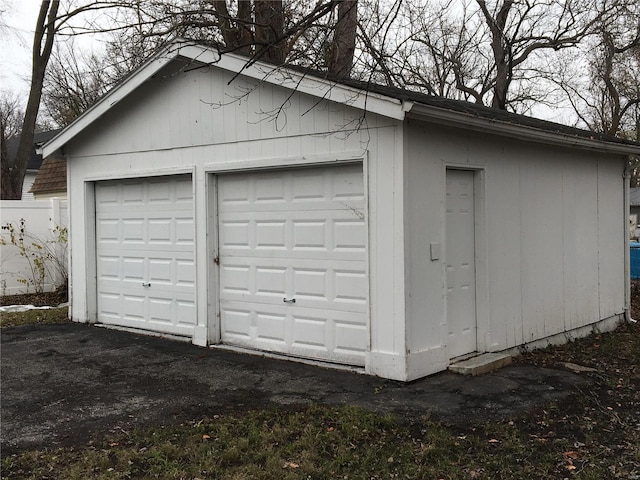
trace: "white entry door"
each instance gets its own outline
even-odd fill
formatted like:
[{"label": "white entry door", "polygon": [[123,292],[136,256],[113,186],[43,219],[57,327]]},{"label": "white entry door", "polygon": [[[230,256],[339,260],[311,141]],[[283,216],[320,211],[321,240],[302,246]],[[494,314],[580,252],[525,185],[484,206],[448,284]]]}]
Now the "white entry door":
[{"label": "white entry door", "polygon": [[191,336],[196,322],[195,301],[194,233],[192,184],[190,175],[136,180],[98,182],[95,187],[96,209],[97,300],[99,322],[107,324],[172,334]]},{"label": "white entry door", "polygon": [[218,183],[221,338],[225,343],[257,349],[354,365],[363,365],[369,344],[368,315],[367,228],[362,165],[352,165],[220,175]]},{"label": "white entry door", "polygon": [[448,349],[449,359],[476,351],[477,347],[475,268],[475,219],[474,196],[474,171],[448,169],[446,173],[446,261],[447,295]]}]

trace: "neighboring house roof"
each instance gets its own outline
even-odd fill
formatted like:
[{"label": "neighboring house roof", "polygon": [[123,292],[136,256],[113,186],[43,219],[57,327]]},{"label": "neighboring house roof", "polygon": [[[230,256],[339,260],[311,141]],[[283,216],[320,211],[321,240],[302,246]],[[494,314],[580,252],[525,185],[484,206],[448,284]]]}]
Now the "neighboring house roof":
[{"label": "neighboring house roof", "polygon": [[45,156],[59,153],[63,146],[171,62],[175,60],[182,60],[189,63],[189,68],[197,68],[201,65],[211,65],[267,83],[275,84],[319,98],[333,101],[398,120],[403,120],[413,117],[448,125],[543,143],[619,154],[640,155],[640,144],[619,138],[602,136],[593,132],[491,108],[468,102],[449,99],[360,81],[340,79],[294,67],[276,67],[233,53],[220,54],[217,49],[177,40],[150,59],[43,147]]},{"label": "neighboring house roof", "polygon": [[67,181],[66,160],[58,158],[46,158],[42,163],[32,186],[30,192],[34,194],[43,194],[61,192],[66,192],[67,186]]},{"label": "neighboring house roof", "polygon": [[[44,132],[39,132],[34,134],[34,141],[27,164],[27,170],[38,170],[42,164],[43,156],[36,150],[45,143],[57,135],[62,129],[55,129]],[[16,155],[19,147],[20,137],[18,136],[14,136],[6,141],[8,155],[10,158]]]},{"label": "neighboring house roof", "polygon": [[640,188],[636,187],[634,187],[629,189],[629,196],[630,206],[640,206]]}]

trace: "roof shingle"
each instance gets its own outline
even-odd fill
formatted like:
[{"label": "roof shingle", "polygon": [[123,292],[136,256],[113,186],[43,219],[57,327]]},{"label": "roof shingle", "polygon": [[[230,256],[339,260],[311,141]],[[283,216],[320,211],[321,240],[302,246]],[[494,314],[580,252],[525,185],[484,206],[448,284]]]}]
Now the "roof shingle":
[{"label": "roof shingle", "polygon": [[67,183],[66,160],[55,158],[46,158],[41,165],[39,171],[31,188],[30,192],[36,194],[41,194],[66,191]]}]

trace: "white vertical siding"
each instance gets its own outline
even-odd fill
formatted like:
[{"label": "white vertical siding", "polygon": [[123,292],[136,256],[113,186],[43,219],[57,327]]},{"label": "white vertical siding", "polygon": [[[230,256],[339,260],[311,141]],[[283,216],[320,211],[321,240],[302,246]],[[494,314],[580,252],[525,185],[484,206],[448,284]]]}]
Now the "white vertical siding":
[{"label": "white vertical siding", "polygon": [[[621,313],[624,307],[624,265],[623,158],[606,158],[597,154],[512,141],[508,139],[458,131],[434,125],[414,123],[409,130],[406,229],[407,311],[411,353],[446,348],[446,339],[440,326],[446,322],[443,259],[431,261],[429,249],[430,242],[444,242],[444,194],[443,189],[446,166],[474,169],[482,175],[482,189],[476,199],[484,213],[484,225],[478,225],[478,233],[487,237],[477,239],[479,262],[487,264],[487,274],[478,278],[479,288],[486,287],[487,297],[478,296],[479,350],[498,351],[588,325]],[[422,367],[422,375],[429,368]]]},{"label": "white vertical siding", "polygon": [[35,172],[28,171],[25,175],[23,183],[23,187],[21,200],[34,200],[34,195],[30,191],[33,184],[37,175],[37,171]]},{"label": "white vertical siding", "polygon": [[[563,163],[562,173],[563,185],[563,204],[564,244],[563,251],[571,253],[564,255],[564,329],[568,331],[593,322],[594,315],[599,312],[598,287],[599,281],[598,256],[593,253],[599,251],[598,240],[598,220],[594,218],[598,209],[598,162],[595,158],[574,153],[567,156]],[[618,216],[622,216],[622,207]]]},{"label": "white vertical siding", "polygon": [[627,221],[628,213],[624,211],[622,167],[616,168],[617,163],[622,164],[622,160],[615,162],[602,159],[598,161],[598,206],[597,210],[598,214],[598,264],[600,317],[605,318],[623,312],[625,287],[623,274],[624,270],[624,249],[627,245],[626,241]]},{"label": "white vertical siding", "polygon": [[[522,304],[523,295],[520,262],[523,254],[520,240],[523,224],[529,220],[521,216],[521,205],[518,200],[521,196],[521,162],[515,161],[506,154],[498,154],[493,159],[493,164],[486,170],[486,185],[500,185],[500,189],[485,187],[487,216],[488,254],[487,262],[490,266],[490,276],[483,280],[489,283],[490,306],[488,340],[485,344],[486,350],[494,350],[505,345],[517,345],[523,342]],[[497,275],[494,266],[497,262],[503,267]],[[499,318],[505,328],[495,328]],[[499,235],[493,234],[500,231]]]},{"label": "white vertical siding", "polygon": [[[233,75],[213,67],[165,77],[161,74],[129,98],[110,111],[64,149],[69,154],[70,194],[73,198],[87,197],[86,201],[73,202],[71,239],[78,246],[73,258],[74,287],[73,318],[78,321],[95,321],[94,310],[87,265],[93,261],[92,241],[83,232],[91,230],[94,221],[90,204],[91,190],[84,187],[94,181],[111,178],[192,173],[195,183],[196,252],[198,257],[197,290],[198,323],[193,342],[200,344],[217,340],[216,323],[215,275],[210,274],[215,251],[210,241],[217,233],[204,227],[215,223],[215,208],[211,200],[213,172],[256,162],[263,166],[281,166],[302,158],[330,160],[346,156],[363,159],[369,211],[370,352],[367,367],[370,372],[398,379],[405,379],[405,332],[403,196],[403,153],[401,123],[368,113],[363,127],[355,131],[362,112],[348,107],[339,106],[284,89],[241,78],[227,84]],[[282,106],[277,121],[271,114]]]},{"label": "white vertical siding", "polygon": [[[562,331],[564,327],[563,285],[564,281],[563,256],[572,252],[563,252],[563,218],[561,161],[551,166],[542,151],[538,159],[529,153],[527,160],[519,160],[517,152],[513,151],[513,161],[520,161],[520,198],[513,200],[519,203],[521,227],[520,238],[520,261],[515,265],[507,265],[497,259],[502,269],[519,268],[521,273],[523,340],[528,342]],[[501,233],[499,229],[488,234],[492,237]],[[493,270],[493,275],[499,275],[500,271]],[[498,189],[498,184],[490,187]],[[502,219],[506,223],[511,219]]]},{"label": "white vertical siding", "polygon": [[[444,258],[444,218],[442,214],[445,200],[444,166],[438,154],[425,158],[424,144],[414,140],[428,135],[426,125],[409,128],[409,142],[408,163],[406,181],[407,194],[405,220],[407,261],[406,261],[408,317],[408,347],[410,352],[415,353],[441,348],[446,331],[444,267],[442,262]],[[431,261],[430,243],[440,244],[441,258],[437,261]]]},{"label": "white vertical siding", "polygon": [[[208,265],[213,261],[215,207],[211,203],[215,172],[242,167],[277,167],[296,162],[332,161],[339,158],[362,159],[368,200],[369,227],[370,351],[367,361],[368,372],[404,381],[441,370],[447,366],[444,211],[446,167],[474,169],[479,187],[476,197],[477,208],[478,302],[479,349],[494,351],[590,324],[621,312],[624,305],[624,218],[622,210],[622,159],[610,161],[597,155],[462,131],[415,121],[404,124],[369,113],[361,126],[361,111],[241,77],[230,82],[234,74],[212,67],[177,73],[172,65],[102,117],[64,148],[69,155],[71,212],[74,287],[73,319],[91,322],[95,316],[95,286],[92,279],[93,180],[191,172],[195,181],[198,270],[197,278],[198,328],[193,341],[200,344],[216,340],[215,276]],[[430,244],[441,245],[440,259],[430,259]]]}]

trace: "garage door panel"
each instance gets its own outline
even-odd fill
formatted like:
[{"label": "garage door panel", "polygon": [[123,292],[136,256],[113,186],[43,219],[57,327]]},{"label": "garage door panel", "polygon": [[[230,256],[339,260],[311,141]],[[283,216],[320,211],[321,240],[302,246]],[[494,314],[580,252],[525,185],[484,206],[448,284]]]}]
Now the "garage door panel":
[{"label": "garage door panel", "polygon": [[322,167],[292,170],[279,170],[257,173],[253,175],[237,175],[225,177],[225,182],[219,186],[219,200],[224,203],[232,204],[265,203],[275,204],[280,203],[284,205],[294,202],[312,202],[347,198],[364,200],[364,193],[362,187],[362,167],[358,164],[329,168]]},{"label": "garage door panel", "polygon": [[142,256],[146,258],[155,257],[172,257],[174,254],[183,256],[190,261],[193,261],[193,247],[176,245],[169,249],[166,246],[150,244],[134,244],[122,242],[120,245],[110,245],[104,242],[100,252],[100,256],[103,257],[118,256],[119,253],[122,253],[123,247],[132,254],[139,255],[138,252],[142,252]]},{"label": "garage door panel", "polygon": [[[265,255],[271,252],[300,251],[337,252],[359,252],[365,256],[367,243],[365,219],[356,216],[350,211],[341,210],[333,212],[308,212],[303,216],[293,213],[269,216],[268,211],[258,215],[254,213],[243,214],[240,212],[232,214],[226,213],[220,215],[220,250],[223,255],[245,254],[247,250],[263,251]],[[327,215],[333,215],[328,220]]]},{"label": "garage door panel", "polygon": [[221,262],[220,269],[220,284],[224,299],[257,303],[282,304],[284,298],[295,298],[296,304],[312,308],[347,310],[355,312],[366,312],[368,308],[368,278],[360,262],[333,261],[328,269],[326,261],[309,259],[303,260],[291,259],[270,259],[266,262],[261,258],[245,258],[243,264],[225,264]]},{"label": "garage door panel", "polygon": [[121,295],[118,293],[113,293],[105,291],[99,293],[98,297],[98,301],[103,317],[116,318],[121,316],[122,304],[121,299]]},{"label": "garage door panel", "polygon": [[[100,211],[105,217],[113,216],[115,212],[114,218],[131,218],[141,215],[155,217],[162,217],[166,211],[174,213],[183,212],[189,212],[191,208],[192,202],[179,201],[171,202],[160,202],[140,204],[132,204],[121,202],[105,202],[102,200],[103,188],[99,187],[99,195],[101,196],[99,205]],[[122,207],[125,207],[124,211]]]},{"label": "garage door panel", "polygon": [[219,176],[218,184],[220,283],[220,298],[223,342],[283,353],[359,365],[364,365],[364,354],[368,347],[368,299],[366,206],[361,165]]},{"label": "garage door panel", "polygon": [[[97,218],[97,238],[99,242],[105,242],[120,243],[125,242],[133,244],[146,244],[150,243],[158,245],[172,246],[176,244],[190,246],[194,244],[193,236],[194,228],[193,220],[188,217],[167,217],[171,212],[165,211],[162,217],[158,216],[154,217],[150,215],[145,216],[144,212],[136,212],[136,215],[128,214],[123,214],[121,218],[116,218],[112,215],[99,214]],[[179,210],[180,215],[184,215],[184,210]]]},{"label": "garage door panel", "polygon": [[195,322],[195,276],[192,184],[189,176],[155,179],[102,182],[96,183],[96,223],[98,290],[98,321],[105,323],[180,335],[192,335]]},{"label": "garage door panel", "polygon": [[140,322],[144,322],[146,315],[146,302],[145,295],[130,293],[122,296],[123,308],[123,318]]},{"label": "garage door panel", "polygon": [[343,197],[345,198],[327,199],[320,199],[292,200],[288,202],[262,201],[237,201],[221,200],[220,204],[225,213],[231,214],[245,212],[252,212],[258,215],[262,214],[266,212],[275,214],[292,211],[306,211],[313,215],[316,214],[322,217],[322,212],[326,211],[343,212],[348,212],[351,216],[360,217],[364,214],[364,210],[366,203],[364,198],[359,198]]},{"label": "garage door panel", "polygon": [[174,314],[173,309],[174,303],[172,300],[162,297],[149,297],[149,314],[150,322],[161,323],[171,323]]},{"label": "garage door panel", "polygon": [[278,251],[271,250],[266,255],[263,251],[248,250],[244,254],[236,251],[231,254],[225,255],[221,250],[220,257],[226,259],[230,262],[244,261],[244,259],[262,259],[265,265],[279,265],[283,261],[289,259],[293,259],[321,261],[338,261],[349,262],[355,259],[361,262],[366,261],[367,256],[366,252],[357,252],[353,253],[347,250],[341,251],[334,251],[330,256],[322,251],[296,250]]},{"label": "garage door panel", "polygon": [[327,360],[356,365],[364,365],[365,355],[368,348],[368,331],[365,313],[357,318],[347,312],[335,311],[325,311],[320,315],[317,309],[277,305],[266,310],[264,305],[248,305],[244,302],[226,302],[222,312],[223,332],[222,341],[236,345],[304,357]]}]

